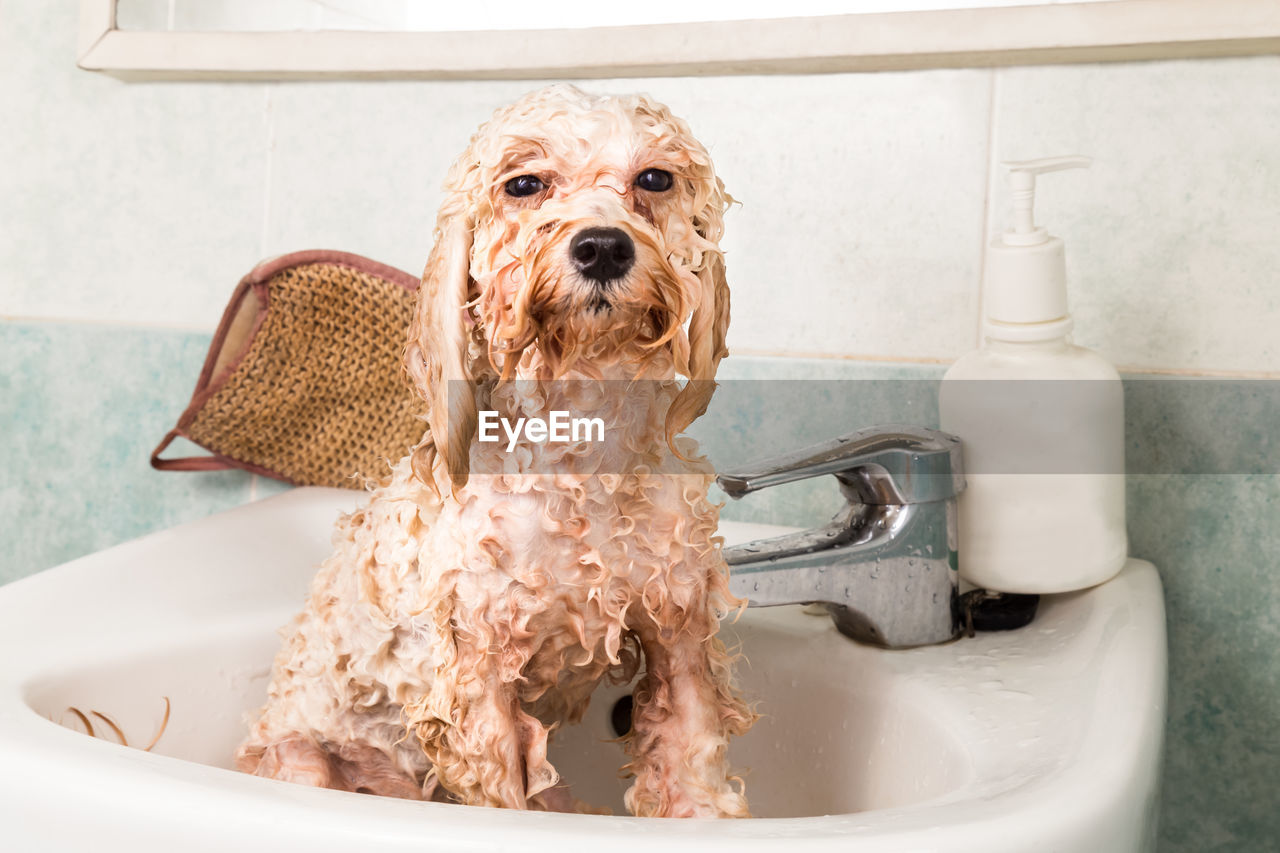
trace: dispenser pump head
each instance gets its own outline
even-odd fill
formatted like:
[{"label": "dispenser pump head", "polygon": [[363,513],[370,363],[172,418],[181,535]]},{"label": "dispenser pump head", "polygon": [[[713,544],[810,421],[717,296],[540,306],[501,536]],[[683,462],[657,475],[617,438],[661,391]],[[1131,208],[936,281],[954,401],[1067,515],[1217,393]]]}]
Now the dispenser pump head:
[{"label": "dispenser pump head", "polygon": [[1065,255],[1063,243],[1034,222],[1034,205],[1037,176],[1049,172],[1090,166],[1091,159],[1077,154],[1025,161],[1005,161],[1011,190],[1012,226],[991,244],[987,265],[985,334],[989,337],[1013,341],[1045,340],[1063,336],[1070,330],[1071,322],[1067,309]]},{"label": "dispenser pump head", "polygon": [[1039,174],[1074,168],[1086,168],[1092,163],[1090,158],[1078,155],[1066,155],[1027,161],[1005,161],[1001,164],[1009,170],[1008,177],[1011,193],[1013,224],[1003,237],[1007,245],[1034,245],[1048,241],[1049,237],[1044,228],[1036,226],[1034,219],[1034,206],[1036,179]]}]

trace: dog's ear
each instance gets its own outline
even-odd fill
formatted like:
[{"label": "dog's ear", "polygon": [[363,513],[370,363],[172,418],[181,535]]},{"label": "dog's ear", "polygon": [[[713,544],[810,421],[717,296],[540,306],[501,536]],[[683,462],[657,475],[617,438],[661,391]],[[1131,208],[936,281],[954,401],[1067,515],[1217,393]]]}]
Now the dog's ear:
[{"label": "dog's ear", "polygon": [[668,444],[674,447],[674,438],[705,412],[715,389],[714,379],[720,361],[728,354],[726,339],[730,316],[730,296],[726,277],[724,256],[718,245],[723,232],[723,212],[732,200],[718,177],[713,177],[710,194],[702,208],[693,218],[694,229],[706,244],[695,272],[700,284],[697,304],[691,315],[688,328],[689,354],[689,381],[673,402],[669,410],[665,425]]},{"label": "dog's ear", "polygon": [[469,478],[470,452],[477,428],[477,405],[468,345],[471,332],[466,305],[473,295],[474,286],[470,272],[473,223],[457,192],[442,207],[436,231],[436,239],[425,270],[405,352],[405,363],[408,373],[427,404],[430,437],[414,450],[412,463],[418,478],[434,489],[432,466],[437,455],[442,461],[454,490],[463,487]]}]

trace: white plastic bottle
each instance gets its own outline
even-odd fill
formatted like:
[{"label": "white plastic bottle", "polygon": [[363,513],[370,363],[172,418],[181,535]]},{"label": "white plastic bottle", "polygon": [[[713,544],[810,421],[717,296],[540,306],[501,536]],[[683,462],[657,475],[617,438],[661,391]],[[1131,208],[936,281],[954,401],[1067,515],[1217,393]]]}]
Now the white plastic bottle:
[{"label": "white plastic bottle", "polygon": [[1013,202],[1013,227],[992,243],[988,253],[983,347],[959,359],[946,373],[940,392],[941,427],[962,439],[967,486],[959,499],[959,568],[961,577],[980,588],[1013,593],[1057,593],[1086,588],[1114,577],[1126,561],[1123,392],[1117,370],[1099,354],[1070,343],[1071,320],[1067,307],[1064,243],[1034,224],[1033,210],[1036,175],[1051,171],[1088,166],[1089,158],[1070,156],[1008,163]]}]

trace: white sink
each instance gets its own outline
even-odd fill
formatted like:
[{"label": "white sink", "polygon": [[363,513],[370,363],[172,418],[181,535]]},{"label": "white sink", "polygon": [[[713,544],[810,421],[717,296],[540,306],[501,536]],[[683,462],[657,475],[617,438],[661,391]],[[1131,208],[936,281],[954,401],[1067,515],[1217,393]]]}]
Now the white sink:
[{"label": "white sink", "polygon": [[[229,769],[245,713],[262,703],[278,630],[300,605],[314,568],[328,555],[329,528],[337,510],[355,507],[359,494],[310,487],[158,533],[0,588],[0,850],[241,851],[607,850],[623,844],[657,850],[811,850],[1060,853],[1153,850],[1158,767],[1164,716],[1166,653],[1162,589],[1154,566],[1133,559],[1116,579],[1085,593],[1044,598],[1034,624],[1016,632],[980,635],[938,647],[892,652],[857,645],[836,633],[829,621],[791,608],[750,611],[724,632],[746,652],[739,680],[765,717],[730,749],[732,764],[747,769],[747,793],[756,820],[664,820],[517,812],[398,800],[309,788],[241,775]],[[599,692],[583,725],[562,732],[552,758],[579,797],[623,813],[618,769],[625,761],[608,719],[622,688]],[[778,528],[724,522],[722,531],[730,543],[773,534]],[[167,696],[172,717],[152,753],[140,750],[160,727]],[[87,737],[69,706],[82,710],[106,739]],[[93,710],[113,718],[134,747],[123,747]]]}]

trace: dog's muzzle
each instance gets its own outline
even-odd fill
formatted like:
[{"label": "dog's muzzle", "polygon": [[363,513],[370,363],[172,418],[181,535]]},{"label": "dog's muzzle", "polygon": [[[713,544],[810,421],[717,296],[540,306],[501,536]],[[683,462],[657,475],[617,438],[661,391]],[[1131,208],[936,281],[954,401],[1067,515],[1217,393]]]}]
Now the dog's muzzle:
[{"label": "dog's muzzle", "polygon": [[583,277],[602,287],[625,276],[633,266],[636,254],[634,242],[622,229],[610,227],[593,227],[584,229],[574,236],[570,243],[569,250],[574,266]]}]

